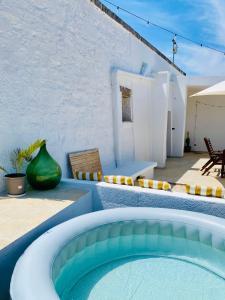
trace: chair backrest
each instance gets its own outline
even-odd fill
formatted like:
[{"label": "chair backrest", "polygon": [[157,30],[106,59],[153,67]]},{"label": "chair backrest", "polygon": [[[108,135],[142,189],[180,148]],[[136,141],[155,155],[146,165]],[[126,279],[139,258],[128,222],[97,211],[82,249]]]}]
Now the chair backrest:
[{"label": "chair backrest", "polygon": [[209,153],[210,157],[214,155],[214,150],[210,139],[206,137],[204,139],[207,149],[208,153]]},{"label": "chair backrest", "polygon": [[89,150],[81,151],[77,152],[69,153],[69,160],[73,175],[74,179],[76,177],[76,173],[77,171],[84,172],[101,172],[102,174],[102,167],[99,154],[99,150],[97,149],[91,149]]}]

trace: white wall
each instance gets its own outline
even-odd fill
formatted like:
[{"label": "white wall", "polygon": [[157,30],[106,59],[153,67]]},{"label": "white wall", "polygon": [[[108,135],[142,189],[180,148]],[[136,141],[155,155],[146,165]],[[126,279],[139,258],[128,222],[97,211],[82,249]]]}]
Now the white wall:
[{"label": "white wall", "polygon": [[[114,75],[113,85],[114,93],[113,101],[114,105],[114,118],[116,161],[118,166],[123,164],[124,162],[132,160],[152,161],[152,148],[153,122],[151,117],[153,100],[151,94],[153,79],[135,74],[117,70]],[[131,89],[132,122],[122,122],[122,96],[120,90],[120,85],[130,89]]]},{"label": "white wall", "polygon": [[49,0],[45,1],[27,0],[2,0],[0,14],[1,33],[0,38],[0,137],[0,162],[8,167],[8,156],[10,151],[16,147],[25,147],[37,138],[44,138],[48,140],[48,148],[61,165],[63,170],[63,176],[67,175],[66,152],[95,147],[99,148],[103,164],[114,164],[114,147],[112,105],[111,72],[112,68],[118,68],[135,73],[139,73],[143,62],[148,63],[153,72],[168,71],[177,76],[179,72],[140,41],[105,14],[88,0]]},{"label": "white wall", "polygon": [[172,156],[177,157],[183,157],[184,145],[185,134],[186,114],[187,97],[186,82],[186,78],[182,76],[177,76],[172,78],[171,86],[172,90],[172,126],[174,129],[172,132]]},{"label": "white wall", "polygon": [[[168,111],[171,111],[171,134],[170,138],[171,144],[170,156],[183,156],[186,108],[186,89],[185,80],[181,80],[178,76],[171,81],[171,72],[163,71],[156,73],[150,78],[131,73],[120,71],[114,73],[113,85],[114,95],[113,93],[114,113],[115,120],[114,125],[116,159],[118,166],[128,160],[135,160],[156,161],[159,167],[165,167],[167,156],[167,139]],[[120,86],[124,86],[132,90],[133,122],[122,122],[122,111]],[[174,126],[174,132],[172,129]]]},{"label": "white wall", "polygon": [[152,92],[152,96],[154,100],[152,104],[153,106],[151,117],[153,121],[152,123],[153,129],[153,138],[152,142],[153,156],[153,161],[156,161],[159,167],[164,167],[166,163],[167,151],[166,144],[167,138],[167,121],[169,105],[169,86],[170,74],[167,72],[160,72],[155,75],[155,79],[153,88]]},{"label": "white wall", "polygon": [[186,131],[190,132],[191,145],[193,150],[198,151],[206,151],[206,147],[204,143],[204,137],[208,137],[210,138],[215,149],[219,150],[225,149],[225,97],[221,96],[222,97],[205,96],[207,97],[197,97],[188,99],[187,110],[187,118]]},{"label": "white wall", "polygon": [[225,113],[225,97],[219,96],[189,97],[198,92],[215,84],[225,80],[225,77],[219,76],[211,76],[201,77],[197,76],[191,77],[188,76],[186,79],[187,83],[188,98],[187,99],[187,114],[186,131],[189,131],[190,135],[192,150],[197,151],[206,151],[206,147],[204,143],[204,137],[208,137],[211,138],[213,145],[218,149],[225,149],[225,121],[224,117]]}]

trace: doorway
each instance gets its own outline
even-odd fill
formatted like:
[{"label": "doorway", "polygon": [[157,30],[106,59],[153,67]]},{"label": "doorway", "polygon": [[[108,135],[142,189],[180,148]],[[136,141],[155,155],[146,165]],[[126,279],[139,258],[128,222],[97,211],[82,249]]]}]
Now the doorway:
[{"label": "doorway", "polygon": [[171,111],[168,111],[167,126],[167,157],[171,157],[172,151],[172,115]]}]

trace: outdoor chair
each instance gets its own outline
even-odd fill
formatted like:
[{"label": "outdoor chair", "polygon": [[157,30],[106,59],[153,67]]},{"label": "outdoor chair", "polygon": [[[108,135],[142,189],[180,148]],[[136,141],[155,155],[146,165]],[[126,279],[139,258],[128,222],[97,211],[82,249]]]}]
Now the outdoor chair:
[{"label": "outdoor chair", "polygon": [[221,171],[221,177],[223,177],[224,173],[225,152],[225,151],[216,151],[214,150],[210,139],[205,137],[204,139],[208,153],[210,158],[202,168],[201,171],[205,170],[204,171],[202,175],[204,175],[215,165],[220,165],[222,166]]},{"label": "outdoor chair", "polygon": [[77,171],[82,172],[90,172],[94,173],[97,172],[101,172],[102,174],[102,167],[100,159],[99,150],[97,149],[91,149],[89,150],[81,151],[70,153],[69,154],[69,162],[71,167],[72,173],[74,178],[76,178],[76,173]]}]

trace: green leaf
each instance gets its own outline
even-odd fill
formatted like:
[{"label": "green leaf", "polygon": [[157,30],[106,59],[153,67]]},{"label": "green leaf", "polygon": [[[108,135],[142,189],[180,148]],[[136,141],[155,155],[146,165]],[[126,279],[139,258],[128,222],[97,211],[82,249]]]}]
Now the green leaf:
[{"label": "green leaf", "polygon": [[45,142],[45,140],[37,139],[39,140],[37,140],[28,147],[27,149],[21,150],[19,155],[19,159],[22,160],[24,159],[25,161],[30,162],[32,159],[32,154],[42,146]]},{"label": "green leaf", "polygon": [[18,148],[14,150],[11,154],[10,159],[12,166],[16,171],[17,173],[21,171],[24,163],[24,161],[29,162],[32,160],[32,154],[42,146],[45,142],[45,140],[38,139],[27,148],[26,149],[22,149]]},{"label": "green leaf", "polygon": [[10,158],[11,164],[13,168],[14,170],[15,168],[16,172],[20,172],[20,171],[22,167],[23,162],[20,158],[19,160],[19,155],[21,150],[22,149],[18,148],[14,150],[13,150],[10,156]]}]

